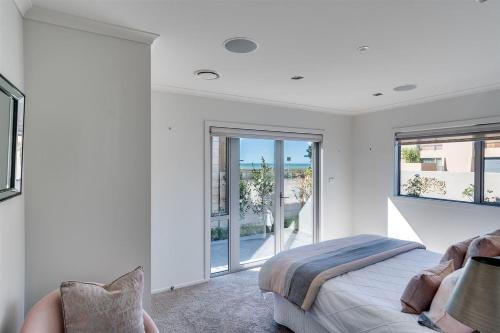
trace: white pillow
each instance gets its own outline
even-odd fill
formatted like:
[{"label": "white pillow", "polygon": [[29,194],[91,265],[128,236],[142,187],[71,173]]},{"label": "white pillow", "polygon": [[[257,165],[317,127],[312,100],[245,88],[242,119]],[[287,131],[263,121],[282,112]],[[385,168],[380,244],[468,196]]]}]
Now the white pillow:
[{"label": "white pillow", "polygon": [[431,304],[430,309],[426,314],[427,318],[444,333],[472,333],[474,330],[458,321],[445,312],[445,306],[452,293],[455,286],[462,273],[463,268],[455,271],[444,278],[437,291]]}]

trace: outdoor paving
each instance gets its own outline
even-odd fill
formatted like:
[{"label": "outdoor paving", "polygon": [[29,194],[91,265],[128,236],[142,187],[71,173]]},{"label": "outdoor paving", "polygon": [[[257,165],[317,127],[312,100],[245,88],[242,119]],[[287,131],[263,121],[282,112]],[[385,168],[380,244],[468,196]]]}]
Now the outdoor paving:
[{"label": "outdoor paving", "polygon": [[[271,257],[274,253],[274,234],[268,234],[268,236],[264,238],[260,238],[253,236],[242,237],[240,240],[240,262],[250,262]],[[227,270],[228,254],[228,240],[217,241],[211,242],[211,262],[212,272],[217,272]],[[284,240],[285,248],[293,248],[304,245],[309,245],[312,241],[311,235],[303,232],[294,233],[292,228],[287,228],[284,233],[285,238]]]}]

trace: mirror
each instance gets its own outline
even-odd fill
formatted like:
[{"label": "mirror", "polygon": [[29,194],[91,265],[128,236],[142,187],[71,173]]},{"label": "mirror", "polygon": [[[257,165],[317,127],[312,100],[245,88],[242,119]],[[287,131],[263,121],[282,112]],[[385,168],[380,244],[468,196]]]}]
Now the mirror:
[{"label": "mirror", "polygon": [[10,142],[11,105],[11,100],[6,94],[2,93],[0,96],[0,190],[8,189],[9,171]]},{"label": "mirror", "polygon": [[17,195],[21,194],[22,186],[22,151],[24,120],[24,94],[11,83],[6,78],[0,74],[0,202]]}]

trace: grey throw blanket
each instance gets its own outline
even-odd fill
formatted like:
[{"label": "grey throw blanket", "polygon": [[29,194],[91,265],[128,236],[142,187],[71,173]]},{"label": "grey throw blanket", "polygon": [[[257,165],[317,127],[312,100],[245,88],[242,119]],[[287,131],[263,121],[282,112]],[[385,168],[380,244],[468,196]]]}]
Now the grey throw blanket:
[{"label": "grey throw blanket", "polygon": [[419,248],[425,248],[422,244],[372,235],[359,235],[350,237],[322,242],[318,244],[305,246],[283,252],[268,260],[263,266],[259,274],[259,288],[264,291],[277,293],[303,309],[308,310],[313,304],[321,286],[326,281],[339,275],[371,265],[408,251]]}]

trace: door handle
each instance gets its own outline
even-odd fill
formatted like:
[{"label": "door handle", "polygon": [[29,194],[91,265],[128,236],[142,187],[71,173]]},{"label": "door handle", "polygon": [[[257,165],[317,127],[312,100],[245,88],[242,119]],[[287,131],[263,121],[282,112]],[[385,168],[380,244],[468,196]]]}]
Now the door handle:
[{"label": "door handle", "polygon": [[281,193],[280,191],[280,208],[283,204],[283,200],[287,198],[289,198],[289,196],[284,196],[282,191]]}]

